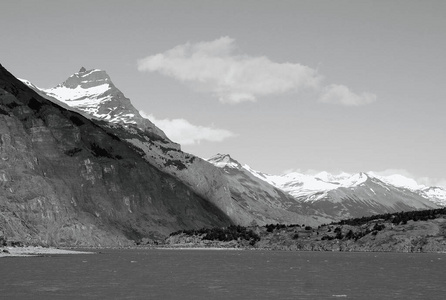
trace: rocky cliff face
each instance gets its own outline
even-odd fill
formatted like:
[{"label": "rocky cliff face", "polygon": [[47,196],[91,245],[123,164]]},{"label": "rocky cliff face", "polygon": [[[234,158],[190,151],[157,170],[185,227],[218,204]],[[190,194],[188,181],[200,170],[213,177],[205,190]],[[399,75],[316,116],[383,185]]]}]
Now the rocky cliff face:
[{"label": "rocky cliff face", "polygon": [[[88,119],[77,113],[66,109],[43,98],[25,85],[0,66],[0,231],[9,238],[31,243],[54,245],[124,245],[143,238],[155,238],[178,229],[228,225],[233,223],[222,210],[172,175],[162,171],[142,157],[142,151],[121,137],[131,134],[120,126]],[[156,133],[145,134],[145,139],[160,138]]]}]

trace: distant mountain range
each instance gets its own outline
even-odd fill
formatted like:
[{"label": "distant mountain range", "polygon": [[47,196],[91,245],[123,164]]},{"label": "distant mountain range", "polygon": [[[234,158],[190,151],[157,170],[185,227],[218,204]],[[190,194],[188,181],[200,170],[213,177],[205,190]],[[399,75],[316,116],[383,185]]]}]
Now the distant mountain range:
[{"label": "distant mountain range", "polygon": [[58,86],[48,89],[40,89],[27,80],[18,80],[0,65],[0,233],[16,239],[54,245],[115,245],[156,238],[175,230],[230,225],[263,225],[272,223],[305,224],[313,226],[346,218],[380,213],[435,208],[446,204],[446,191],[440,188],[419,186],[401,177],[381,177],[369,173],[332,175],[327,173],[310,176],[294,173],[278,176],[264,174],[239,163],[228,155],[217,155],[207,161],[182,151],[180,145],[172,141],[149,120],[143,118],[129,100],[112,82],[109,75],[103,70],[82,68]]},{"label": "distant mountain range", "polygon": [[[428,209],[446,205],[446,190],[436,187],[427,187],[418,185],[411,179],[398,175],[384,177],[369,173],[331,175],[325,171],[313,176],[296,173],[291,173],[283,175],[271,175],[255,171],[247,165],[242,165],[228,155],[219,154],[207,160],[216,166],[223,169],[226,176],[232,178],[236,177],[239,184],[245,186],[247,190],[255,191],[260,185],[264,191],[267,185],[274,187],[292,197],[295,202],[287,202],[291,207],[297,203],[334,219],[340,219],[392,212]],[[240,180],[242,176],[251,180]],[[253,176],[259,180],[254,181]]]}]

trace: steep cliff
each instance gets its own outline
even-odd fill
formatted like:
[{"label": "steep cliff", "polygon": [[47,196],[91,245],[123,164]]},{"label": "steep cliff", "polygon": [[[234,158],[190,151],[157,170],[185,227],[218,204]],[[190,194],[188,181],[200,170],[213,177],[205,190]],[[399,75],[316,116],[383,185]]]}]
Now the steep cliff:
[{"label": "steep cliff", "polygon": [[[155,238],[178,229],[228,225],[233,223],[222,210],[173,176],[161,171],[142,156],[142,151],[120,137],[130,134],[123,127],[84,117],[76,112],[68,110],[44,98],[21,82],[0,66],[0,231],[9,238],[31,243],[55,245],[125,245],[143,238]],[[159,139],[158,131],[145,135],[145,139]]]}]

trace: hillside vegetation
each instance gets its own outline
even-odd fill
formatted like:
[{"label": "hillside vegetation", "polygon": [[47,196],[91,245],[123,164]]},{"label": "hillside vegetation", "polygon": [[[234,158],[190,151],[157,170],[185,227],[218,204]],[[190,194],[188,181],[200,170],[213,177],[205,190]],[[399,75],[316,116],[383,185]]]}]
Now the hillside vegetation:
[{"label": "hillside vegetation", "polygon": [[316,228],[303,224],[297,225],[269,224],[265,226],[260,226],[247,227],[235,226],[224,228],[219,228],[195,230],[185,230],[173,233],[166,239],[166,245],[172,247],[214,247],[245,248],[279,250],[330,251],[384,251],[407,252],[446,252],[446,208],[429,210],[377,215],[368,217],[349,219],[334,223],[322,225]]}]

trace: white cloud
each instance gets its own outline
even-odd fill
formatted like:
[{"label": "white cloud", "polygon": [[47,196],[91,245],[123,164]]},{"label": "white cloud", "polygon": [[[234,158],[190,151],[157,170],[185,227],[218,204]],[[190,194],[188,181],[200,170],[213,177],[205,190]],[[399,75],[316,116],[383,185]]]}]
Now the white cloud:
[{"label": "white cloud", "polygon": [[385,177],[395,175],[401,175],[408,178],[415,178],[415,176],[411,173],[408,171],[404,169],[385,169],[387,170],[377,171],[371,171],[367,172],[373,174],[371,175],[376,175]]},{"label": "white cloud", "polygon": [[369,104],[376,101],[376,95],[369,93],[354,94],[349,88],[343,85],[332,84],[325,87],[322,91],[319,101],[324,103],[339,104],[347,106],[357,106]]},{"label": "white cloud", "polygon": [[191,145],[198,144],[202,141],[216,142],[220,142],[228,138],[237,136],[236,134],[224,129],[220,129],[212,127],[208,127],[192,124],[188,121],[184,119],[158,119],[152,115],[148,115],[143,112],[140,112],[142,116],[150,120],[158,127],[172,140],[182,145]]},{"label": "white cloud", "polygon": [[441,187],[445,189],[446,189],[446,178],[435,178],[421,177],[417,179],[417,181],[420,185],[421,184],[428,186]]},{"label": "white cloud", "polygon": [[222,37],[216,40],[208,42],[190,43],[183,44],[161,53],[149,56],[138,61],[138,71],[157,72],[189,84],[198,91],[212,93],[223,103],[239,103],[245,101],[256,101],[257,97],[297,91],[303,88],[317,88],[322,78],[317,71],[309,67],[296,63],[276,63],[263,56],[252,56],[236,54],[236,48],[234,39],[227,37]]},{"label": "white cloud", "polygon": [[412,180],[418,185],[423,185],[431,187],[436,186],[444,188],[446,188],[446,178],[441,178],[421,177],[417,176],[404,169],[386,169],[388,170],[380,171],[377,172],[373,171],[369,172],[369,173],[384,177],[390,177],[400,175]]}]

